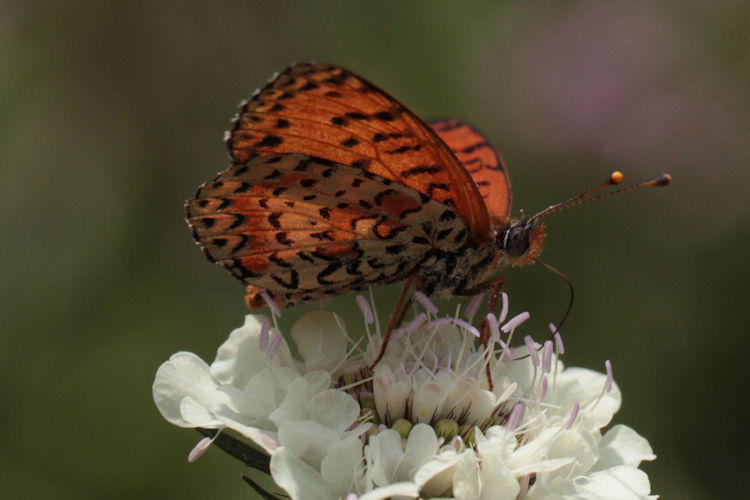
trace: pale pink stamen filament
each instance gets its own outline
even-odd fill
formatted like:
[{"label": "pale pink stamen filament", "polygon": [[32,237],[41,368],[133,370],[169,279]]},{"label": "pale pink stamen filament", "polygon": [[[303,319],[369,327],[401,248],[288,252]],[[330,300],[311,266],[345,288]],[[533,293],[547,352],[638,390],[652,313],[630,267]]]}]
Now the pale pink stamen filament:
[{"label": "pale pink stamen filament", "polygon": [[478,338],[482,335],[477,328],[465,321],[459,318],[452,318],[453,323],[472,334],[473,335]]},{"label": "pale pink stamen filament", "polygon": [[549,340],[545,340],[542,350],[542,367],[543,373],[551,373],[551,364],[553,348],[552,342]]},{"label": "pale pink stamen filament", "polygon": [[574,423],[578,415],[580,408],[580,403],[576,402],[571,412],[571,415],[568,422],[566,426],[566,429],[570,429]]},{"label": "pale pink stamen filament", "polygon": [[489,328],[491,333],[491,337],[494,342],[500,342],[500,332],[498,320],[496,316],[492,313],[488,313],[486,317],[488,322]]},{"label": "pale pink stamen filament", "polygon": [[430,313],[434,315],[438,314],[438,308],[423,292],[419,291],[414,291],[414,298]]},{"label": "pale pink stamen filament", "polygon": [[484,298],[485,293],[481,293],[476,295],[471,299],[464,312],[464,316],[468,321],[472,321]]},{"label": "pale pink stamen filament", "polygon": [[273,338],[271,342],[268,350],[266,353],[266,358],[271,360],[279,348],[283,339],[282,335],[278,332],[277,335]]},{"label": "pale pink stamen filament", "polygon": [[564,354],[565,351],[563,341],[561,336],[559,332],[558,332],[554,334],[554,335],[556,350],[557,354],[560,355]]},{"label": "pale pink stamen filament", "polygon": [[262,323],[261,328],[259,339],[259,346],[261,352],[266,352],[268,347],[269,339],[269,333],[271,325],[270,321],[265,317]]},{"label": "pale pink stamen filament", "polygon": [[505,333],[512,331],[524,322],[529,319],[530,315],[528,312],[523,312],[511,318],[507,323],[502,326],[501,330]]},{"label": "pale pink stamen filament", "polygon": [[607,375],[605,387],[605,390],[608,394],[612,390],[613,382],[613,372],[612,365],[609,359],[605,361],[606,375]]},{"label": "pale pink stamen filament", "polygon": [[365,297],[361,295],[357,295],[356,300],[357,304],[359,307],[364,317],[367,324],[372,324],[374,321],[374,317],[372,309],[369,303]]},{"label": "pale pink stamen filament", "polygon": [[526,346],[532,363],[534,367],[538,367],[540,362],[537,350],[536,344],[533,340],[531,336],[528,335],[524,337],[524,342]]},{"label": "pale pink stamen filament", "polygon": [[406,334],[410,334],[417,330],[426,320],[428,318],[424,312],[420,312],[414,319],[410,321],[404,329],[403,329]]},{"label": "pale pink stamen filament", "polygon": [[501,313],[499,319],[499,323],[503,323],[507,317],[509,304],[508,303],[508,297],[507,293],[503,292],[502,291],[501,298],[502,304]]},{"label": "pale pink stamen filament", "polygon": [[517,403],[514,407],[508,420],[506,426],[509,430],[514,431],[520,423],[524,413],[525,408],[523,403]]},{"label": "pale pink stamen filament", "polygon": [[276,317],[280,317],[281,313],[280,309],[278,305],[269,295],[266,290],[261,291],[261,295],[264,300],[266,304],[272,312]]},{"label": "pale pink stamen filament", "polygon": [[202,456],[202,455],[210,446],[213,442],[213,438],[205,437],[200,440],[190,452],[188,456],[188,462],[192,463]]},{"label": "pale pink stamen filament", "polygon": [[432,321],[428,324],[430,328],[435,328],[441,326],[445,324],[452,323],[467,331],[471,334],[476,337],[480,337],[481,335],[479,331],[473,326],[467,322],[461,319],[457,318],[448,317],[444,317]]},{"label": "pale pink stamen filament", "polygon": [[542,380],[542,388],[541,393],[538,400],[539,402],[543,401],[546,396],[548,389],[548,380],[546,375],[545,375]]}]

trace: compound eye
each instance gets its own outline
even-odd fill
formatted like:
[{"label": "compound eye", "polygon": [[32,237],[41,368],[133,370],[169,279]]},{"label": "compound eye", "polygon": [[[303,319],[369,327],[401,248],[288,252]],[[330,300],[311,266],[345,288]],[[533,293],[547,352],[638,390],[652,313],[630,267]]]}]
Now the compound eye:
[{"label": "compound eye", "polygon": [[521,226],[517,226],[515,227],[511,227],[508,231],[505,244],[505,250],[507,254],[513,257],[520,257],[529,249],[529,228]]}]

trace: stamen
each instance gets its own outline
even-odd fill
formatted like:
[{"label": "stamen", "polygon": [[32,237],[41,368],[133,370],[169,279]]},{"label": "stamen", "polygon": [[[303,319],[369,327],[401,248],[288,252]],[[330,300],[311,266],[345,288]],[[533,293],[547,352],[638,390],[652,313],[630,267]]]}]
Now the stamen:
[{"label": "stamen", "polygon": [[605,390],[608,394],[612,390],[613,382],[613,371],[611,361],[606,359],[605,364],[606,372],[607,376],[605,386]]},{"label": "stamen", "polygon": [[498,399],[495,405],[495,408],[499,407],[502,404],[509,399],[512,394],[517,390],[518,386],[517,382],[513,382],[513,383],[509,385]]},{"label": "stamen", "polygon": [[270,321],[265,317],[262,323],[261,328],[259,339],[259,347],[261,352],[265,352],[268,348],[269,338],[269,333],[271,326]]},{"label": "stamen", "polygon": [[427,326],[431,329],[452,322],[453,318],[449,317],[444,317],[431,321]]},{"label": "stamen", "polygon": [[417,330],[426,320],[428,316],[423,312],[421,312],[403,328],[404,333],[410,334]]},{"label": "stamen", "polygon": [[519,479],[519,483],[520,489],[517,498],[521,498],[525,497],[529,487],[531,478],[531,474],[526,474]]},{"label": "stamen", "polygon": [[280,443],[271,437],[265,434],[261,434],[260,437],[261,441],[267,446],[272,449],[278,448],[279,444]]},{"label": "stamen", "polygon": [[371,324],[374,323],[374,317],[372,309],[369,303],[365,297],[361,295],[356,295],[356,301],[364,317],[367,324]]},{"label": "stamen", "polygon": [[508,294],[502,291],[501,296],[502,304],[501,313],[499,319],[499,323],[503,323],[506,319],[509,307],[508,306],[509,301],[508,300]]},{"label": "stamen", "polygon": [[438,314],[438,309],[436,305],[422,292],[418,290],[414,292],[414,298],[430,313],[434,315]]},{"label": "stamen", "polygon": [[499,323],[497,317],[491,312],[487,314],[486,319],[487,319],[491,335],[493,342],[500,342],[500,334]]},{"label": "stamen", "polygon": [[529,356],[534,367],[538,367],[540,363],[536,344],[530,335],[526,335],[524,338],[524,342],[527,348]]},{"label": "stamen", "polygon": [[476,295],[471,299],[464,312],[464,316],[468,321],[472,321],[474,317],[484,298],[485,293],[481,293]]},{"label": "stamen", "polygon": [[358,499],[358,495],[354,493],[348,493],[345,498],[345,500],[356,500]]},{"label": "stamen", "polygon": [[558,332],[554,334],[556,349],[558,356],[564,354],[565,351],[564,346],[562,339],[562,338],[559,332]]},{"label": "stamen", "polygon": [[552,346],[552,342],[549,340],[545,340],[542,350],[542,369],[543,373],[551,373]]},{"label": "stamen", "polygon": [[272,312],[276,317],[280,317],[281,313],[280,309],[278,305],[269,295],[266,290],[261,291],[261,295],[264,300],[266,304]]},{"label": "stamen", "polygon": [[520,423],[524,413],[525,409],[524,404],[519,402],[514,407],[506,424],[507,428],[512,431],[515,430]]},{"label": "stamen", "polygon": [[[371,307],[372,307],[373,311],[377,311],[376,303],[375,303],[373,291],[372,287],[369,287],[368,291],[369,293]],[[379,316],[376,314],[374,314],[375,324],[375,329],[377,334],[380,335],[381,332],[380,327]]]},{"label": "stamen", "polygon": [[473,335],[478,338],[482,335],[479,330],[469,323],[461,319],[457,318],[451,318],[453,323],[472,334]]},{"label": "stamen", "polygon": [[548,390],[548,380],[546,374],[542,379],[542,390],[538,400],[538,402],[542,402],[545,398]]},{"label": "stamen", "polygon": [[208,449],[218,435],[218,432],[213,438],[205,437],[198,442],[193,449],[189,452],[188,459],[188,463],[194,463],[197,459],[201,457],[204,452]]},{"label": "stamen", "polygon": [[463,320],[458,318],[447,317],[443,317],[437,319],[430,322],[428,326],[431,329],[450,323],[452,323],[467,331],[473,335],[478,338],[481,334],[474,326]]},{"label": "stamen", "polygon": [[524,322],[529,319],[530,315],[528,312],[522,312],[512,318],[500,328],[505,334],[516,328]]},{"label": "stamen", "polygon": [[505,343],[502,339],[498,339],[498,342],[500,345],[505,354],[504,356],[504,360],[508,362],[513,362],[514,360],[513,348],[512,348]]},{"label": "stamen", "polygon": [[266,353],[266,357],[268,360],[272,359],[275,354],[279,348],[283,339],[282,333],[277,333],[277,335],[273,338],[271,342],[268,350]]},{"label": "stamen", "polygon": [[576,419],[580,409],[580,403],[576,402],[572,410],[571,415],[567,424],[565,428],[568,430],[571,428]]}]

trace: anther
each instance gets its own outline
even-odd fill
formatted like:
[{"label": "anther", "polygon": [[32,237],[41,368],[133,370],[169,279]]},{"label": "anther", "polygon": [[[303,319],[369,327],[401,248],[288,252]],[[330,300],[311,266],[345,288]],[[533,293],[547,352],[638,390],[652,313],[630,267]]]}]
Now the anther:
[{"label": "anther", "polygon": [[194,463],[197,459],[201,457],[204,452],[208,449],[213,442],[215,438],[204,437],[204,438],[200,440],[190,452],[188,456],[188,463]]},{"label": "anther", "polygon": [[540,363],[536,344],[530,335],[526,335],[524,338],[524,342],[527,348],[529,356],[534,367],[538,367]]},{"label": "anther", "polygon": [[492,313],[488,313],[486,317],[489,327],[491,335],[493,342],[500,342],[500,332],[498,320],[496,316]]},{"label": "anther", "polygon": [[270,344],[268,351],[266,353],[266,357],[268,360],[272,359],[275,354],[279,348],[283,339],[283,336],[277,332],[277,335],[273,339]]},{"label": "anther", "polygon": [[464,312],[464,317],[470,322],[474,317],[483,300],[485,293],[481,293],[476,295],[471,299]]},{"label": "anther", "polygon": [[364,317],[367,324],[372,324],[374,321],[374,317],[372,309],[369,303],[365,297],[361,295],[357,295],[356,300],[357,304],[359,307]]},{"label": "anther", "polygon": [[414,292],[414,298],[429,312],[434,315],[438,314],[438,309],[432,301],[422,292],[418,290]]},{"label": "anther", "polygon": [[571,414],[568,422],[565,428],[568,430],[571,428],[575,421],[578,415],[580,408],[580,403],[576,402],[571,412]]},{"label": "anther", "polygon": [[261,352],[266,352],[268,348],[269,338],[269,334],[271,323],[267,318],[264,318],[261,327],[259,339],[259,347]]},{"label": "anther", "polygon": [[551,364],[553,348],[552,342],[549,340],[545,340],[542,350],[542,369],[544,373],[551,373]]},{"label": "anther", "polygon": [[605,361],[606,374],[607,376],[605,386],[605,390],[608,394],[612,390],[613,382],[613,372],[612,365],[609,359]]},{"label": "anther", "polygon": [[548,390],[548,380],[546,374],[542,379],[542,389],[540,395],[538,399],[539,402],[543,401],[546,396],[546,394]]},{"label": "anther", "polygon": [[507,333],[513,330],[519,326],[524,322],[529,319],[530,315],[528,312],[522,312],[512,318],[506,323],[502,326],[501,330],[505,333]]},{"label": "anther", "polygon": [[502,304],[501,313],[499,319],[498,318],[499,323],[503,323],[506,319],[509,307],[508,300],[508,294],[502,291],[501,296]]},{"label": "anther", "polygon": [[410,334],[417,330],[426,320],[428,318],[424,312],[420,312],[413,320],[411,320],[403,330],[405,333]]},{"label": "anther", "polygon": [[261,295],[264,300],[266,304],[272,312],[276,317],[280,317],[281,313],[280,309],[278,305],[271,297],[266,290],[261,291]]},{"label": "anther", "polygon": [[525,408],[523,404],[519,402],[514,406],[512,410],[509,418],[506,424],[507,428],[512,431],[516,429],[520,423],[524,413]]}]

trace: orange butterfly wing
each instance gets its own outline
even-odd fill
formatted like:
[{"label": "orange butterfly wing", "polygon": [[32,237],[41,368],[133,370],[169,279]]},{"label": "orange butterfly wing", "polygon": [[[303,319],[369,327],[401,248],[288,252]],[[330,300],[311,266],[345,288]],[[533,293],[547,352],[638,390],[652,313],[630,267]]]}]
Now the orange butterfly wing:
[{"label": "orange butterfly wing", "polygon": [[281,307],[290,307],[303,302],[402,280],[415,273],[425,257],[436,243],[444,252],[456,252],[465,245],[468,235],[464,224],[454,211],[408,187],[352,167],[300,154],[260,155],[241,164],[236,164],[201,186],[193,199],[186,204],[187,221],[209,260],[219,263],[248,285],[246,300],[252,309],[263,306],[262,291],[266,289]]},{"label": "orange butterfly wing", "polygon": [[492,235],[488,210],[473,179],[449,148],[427,124],[395,99],[368,81],[342,68],[326,64],[296,64],[281,73],[243,105],[227,140],[233,162],[242,163],[258,155],[285,153],[302,153],[358,168],[404,185],[452,208],[461,216],[473,240],[479,244],[490,243]]},{"label": "orange butterfly wing", "polygon": [[470,175],[477,187],[492,220],[496,225],[509,219],[512,203],[512,194],[509,176],[501,157],[484,136],[471,126],[458,120],[446,120],[431,123],[432,127],[453,152]]}]

